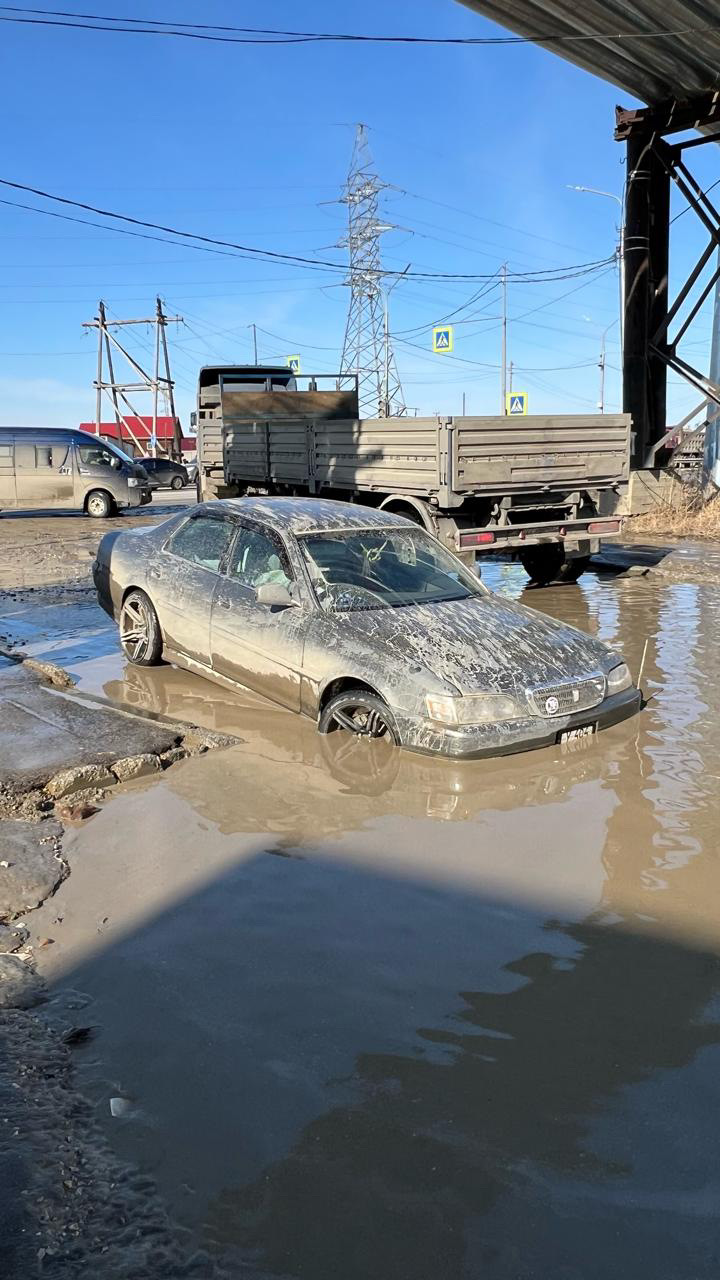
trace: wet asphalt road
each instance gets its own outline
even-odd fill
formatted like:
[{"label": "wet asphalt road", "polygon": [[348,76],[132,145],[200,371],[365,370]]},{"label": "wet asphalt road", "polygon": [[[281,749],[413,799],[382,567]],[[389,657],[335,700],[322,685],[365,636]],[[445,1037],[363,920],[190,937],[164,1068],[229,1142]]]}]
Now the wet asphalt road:
[{"label": "wet asphalt road", "polygon": [[[310,722],[169,668],[126,669],[111,625],[84,592],[18,593],[0,627],[75,673],[80,691],[238,734],[238,746],[176,765],[159,783],[127,787],[65,840],[72,873],[53,900],[27,920],[35,938],[50,934],[55,943],[37,954],[54,990],[83,992],[98,1036],[76,1052],[79,1076],[118,1151],[154,1173],[176,1216],[201,1243],[246,1259],[263,1275],[318,1280],[437,1280],[624,1279],[691,1280],[718,1272],[720,1049],[719,685],[716,656],[720,595],[716,584],[589,574],[579,584],[523,594],[526,602],[593,632],[619,649],[637,673],[646,639],[643,715],[566,754],[558,748],[507,759],[460,765],[318,736]],[[483,574],[487,584],[516,597],[526,585],[519,567],[497,564]],[[109,1097],[127,1099],[124,1117],[110,1117]],[[720,552],[697,545],[698,560],[719,562]]]}]

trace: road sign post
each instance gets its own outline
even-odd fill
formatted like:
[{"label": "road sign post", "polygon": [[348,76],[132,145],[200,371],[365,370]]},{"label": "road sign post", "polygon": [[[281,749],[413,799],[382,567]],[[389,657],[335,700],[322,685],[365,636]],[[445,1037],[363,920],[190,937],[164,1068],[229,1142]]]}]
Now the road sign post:
[{"label": "road sign post", "polygon": [[446,354],[452,352],[454,347],[454,327],[445,325],[433,328],[432,335],[432,349],[434,353]]},{"label": "road sign post", "polygon": [[528,414],[528,395],[524,392],[511,391],[506,394],[506,414],[509,416],[523,416]]}]

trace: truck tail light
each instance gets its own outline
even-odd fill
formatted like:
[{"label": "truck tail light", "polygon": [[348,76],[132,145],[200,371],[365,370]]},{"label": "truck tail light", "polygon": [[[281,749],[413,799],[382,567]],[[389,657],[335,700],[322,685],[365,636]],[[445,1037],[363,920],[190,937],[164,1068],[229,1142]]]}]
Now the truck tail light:
[{"label": "truck tail light", "polygon": [[620,531],[621,523],[618,519],[613,521],[601,521],[591,522],[588,526],[588,533],[594,534],[613,533]]},{"label": "truck tail light", "polygon": [[460,534],[460,547],[471,547],[490,544],[495,542],[495,537],[494,533],[488,532],[477,532],[477,533]]}]

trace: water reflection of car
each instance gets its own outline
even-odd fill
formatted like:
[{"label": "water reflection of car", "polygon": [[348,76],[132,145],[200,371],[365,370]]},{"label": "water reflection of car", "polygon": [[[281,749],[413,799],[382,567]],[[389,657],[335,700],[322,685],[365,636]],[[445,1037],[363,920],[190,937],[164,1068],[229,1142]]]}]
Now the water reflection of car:
[{"label": "water reflection of car", "polygon": [[363,736],[383,737],[413,750],[465,757],[507,754],[589,734],[634,714],[642,701],[621,658],[597,640],[540,613],[490,593],[477,577],[432,536],[399,515],[324,499],[250,498],[205,504],[153,528],[111,536],[100,542],[94,575],[101,605],[119,622],[122,649],[131,663],[151,667],[163,658],[232,687],[242,686],[315,719],[321,732],[344,731]]}]

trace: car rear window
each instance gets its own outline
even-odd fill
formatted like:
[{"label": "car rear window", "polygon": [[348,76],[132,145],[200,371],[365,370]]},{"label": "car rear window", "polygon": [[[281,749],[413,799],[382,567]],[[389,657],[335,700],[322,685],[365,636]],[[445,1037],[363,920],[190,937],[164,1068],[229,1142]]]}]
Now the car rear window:
[{"label": "car rear window", "polygon": [[167,548],[175,555],[189,562],[217,571],[232,536],[233,526],[227,521],[215,518],[201,516],[188,520],[172,537]]}]

